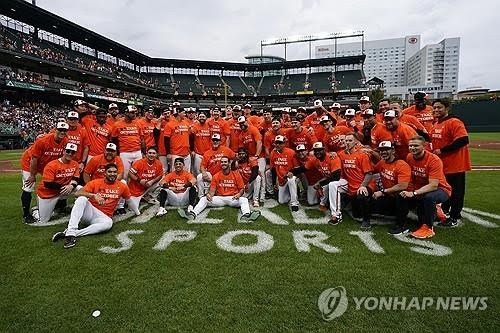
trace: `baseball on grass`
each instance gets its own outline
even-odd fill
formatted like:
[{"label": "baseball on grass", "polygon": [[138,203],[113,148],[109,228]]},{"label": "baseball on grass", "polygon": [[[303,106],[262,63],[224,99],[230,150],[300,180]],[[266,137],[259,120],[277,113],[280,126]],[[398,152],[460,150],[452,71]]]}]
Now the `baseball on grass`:
[{"label": "baseball on grass", "polygon": [[100,316],[101,312],[98,310],[94,310],[96,311],[93,311],[92,315],[93,317],[97,317]]}]

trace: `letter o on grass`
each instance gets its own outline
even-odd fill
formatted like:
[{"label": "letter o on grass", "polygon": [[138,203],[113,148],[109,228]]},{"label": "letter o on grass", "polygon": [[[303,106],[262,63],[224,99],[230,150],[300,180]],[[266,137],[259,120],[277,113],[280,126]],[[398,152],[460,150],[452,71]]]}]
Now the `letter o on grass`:
[{"label": "letter o on grass", "polygon": [[[257,230],[234,230],[226,233],[217,239],[216,243],[219,248],[225,251],[230,252],[246,254],[259,253],[264,252],[269,250],[273,248],[274,242],[273,237],[263,231]],[[233,244],[233,239],[241,235],[251,235],[256,236],[257,240],[255,244],[249,245],[237,245]]]}]

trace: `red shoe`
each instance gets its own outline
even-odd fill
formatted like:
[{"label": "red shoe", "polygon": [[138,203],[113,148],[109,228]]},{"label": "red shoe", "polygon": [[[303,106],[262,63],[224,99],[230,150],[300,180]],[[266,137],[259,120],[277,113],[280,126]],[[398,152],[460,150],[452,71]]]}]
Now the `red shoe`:
[{"label": "red shoe", "polygon": [[437,204],[436,207],[436,216],[439,221],[444,222],[445,222],[447,218],[442,209],[440,204]]},{"label": "red shoe", "polygon": [[433,230],[433,228],[429,228],[427,224],[423,224],[420,228],[410,234],[415,238],[422,239],[432,238],[435,234]]}]

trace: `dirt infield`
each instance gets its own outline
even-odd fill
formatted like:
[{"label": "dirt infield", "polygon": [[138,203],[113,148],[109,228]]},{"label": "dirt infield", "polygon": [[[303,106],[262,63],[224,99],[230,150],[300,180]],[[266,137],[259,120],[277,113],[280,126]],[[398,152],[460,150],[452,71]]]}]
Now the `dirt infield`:
[{"label": "dirt infield", "polygon": [[470,148],[476,148],[494,150],[500,150],[500,141],[471,141],[469,145]]},{"label": "dirt infield", "polygon": [[0,161],[0,173],[19,173],[21,169],[17,169],[16,171],[16,167],[13,166],[11,161]]}]

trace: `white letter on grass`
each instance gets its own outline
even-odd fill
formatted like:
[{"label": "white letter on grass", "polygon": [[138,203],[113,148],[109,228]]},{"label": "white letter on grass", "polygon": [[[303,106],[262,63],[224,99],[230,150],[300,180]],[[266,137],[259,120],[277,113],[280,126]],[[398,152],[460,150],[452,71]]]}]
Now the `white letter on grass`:
[{"label": "white letter on grass", "polygon": [[330,237],[324,233],[320,231],[312,230],[299,230],[297,231],[293,231],[293,235],[294,241],[296,247],[299,252],[310,252],[311,248],[311,245],[320,248],[329,253],[338,253],[342,251],[336,247],[335,247],[322,242],[326,240]]},{"label": "white letter on grass", "polygon": [[374,253],[384,254],[385,252],[383,248],[377,242],[374,238],[373,239],[374,234],[373,232],[363,231],[350,231],[349,234],[356,236],[360,237],[359,238],[362,242],[369,250],[370,251]]},{"label": "white letter on grass", "polygon": [[[230,252],[247,254],[264,252],[269,250],[273,248],[274,242],[273,237],[263,231],[255,230],[235,230],[226,233],[217,239],[216,243],[219,248],[225,251]],[[250,245],[237,245],[233,244],[233,238],[241,235],[252,235],[257,237],[257,243]]]},{"label": "white letter on grass", "polygon": [[176,242],[185,242],[193,240],[197,234],[195,231],[187,230],[167,230],[162,236],[157,243],[153,248],[155,250],[162,251],[166,249],[171,243]]},{"label": "white letter on grass", "polygon": [[128,250],[132,247],[133,243],[133,242],[129,237],[129,235],[135,235],[143,233],[143,230],[127,230],[116,235],[116,239],[118,240],[121,245],[121,247],[115,248],[107,246],[99,248],[99,252],[100,251],[107,254],[112,254],[117,253]]}]

